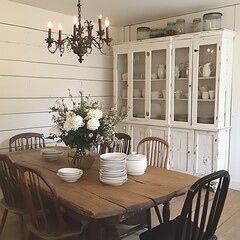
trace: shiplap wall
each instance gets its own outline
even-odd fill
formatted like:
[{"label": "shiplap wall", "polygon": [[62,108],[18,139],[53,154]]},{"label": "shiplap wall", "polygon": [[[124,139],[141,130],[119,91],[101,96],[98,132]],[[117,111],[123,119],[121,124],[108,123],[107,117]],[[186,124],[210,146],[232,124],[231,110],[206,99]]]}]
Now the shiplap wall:
[{"label": "shiplap wall", "polygon": [[[112,104],[113,75],[112,72],[113,63],[112,54],[112,49],[107,47],[103,51],[107,54],[102,54],[97,50],[93,48],[93,53],[86,57],[85,56],[82,64],[79,63],[75,54],[66,52],[61,58],[58,53],[50,54],[48,51],[44,40],[47,36],[47,23],[50,19],[55,26],[54,38],[58,36],[56,27],[60,22],[63,26],[63,33],[71,34],[72,28],[72,17],[4,0],[1,0],[0,17],[0,152],[8,151],[8,142],[10,137],[18,133],[34,131],[42,133],[47,137],[49,134],[49,128],[52,123],[49,111],[51,106],[55,104],[56,99],[65,99],[69,103],[68,92],[69,88],[72,94],[77,98],[79,91],[83,91],[84,95],[90,95],[92,100],[99,100],[102,104],[103,108],[109,108]],[[111,28],[110,31],[112,37],[116,40],[120,35],[118,29]],[[49,145],[54,144],[52,141],[46,140]]]}]

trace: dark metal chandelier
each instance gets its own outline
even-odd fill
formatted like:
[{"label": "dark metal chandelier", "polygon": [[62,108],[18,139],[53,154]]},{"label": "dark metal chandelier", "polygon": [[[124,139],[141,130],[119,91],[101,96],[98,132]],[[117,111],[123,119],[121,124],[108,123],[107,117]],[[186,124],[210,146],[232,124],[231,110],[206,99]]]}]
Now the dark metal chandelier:
[{"label": "dark metal chandelier", "polygon": [[49,21],[48,28],[49,26],[48,33],[48,37],[49,38],[45,39],[48,45],[48,49],[53,55],[59,49],[61,57],[64,52],[66,48],[68,51],[72,51],[79,56],[78,62],[82,63],[84,54],[91,54],[93,46],[101,51],[105,42],[108,46],[112,39],[109,36],[109,21],[107,17],[105,21],[106,31],[106,36],[104,39],[105,32],[102,28],[101,15],[98,20],[99,30],[95,32],[98,34],[95,36],[92,35],[93,26],[91,20],[86,20],[82,26],[81,21],[81,0],[78,0],[77,9],[78,7],[78,17],[75,17],[73,21],[73,34],[63,39],[62,38],[62,27],[63,26],[59,25],[58,39],[54,40],[51,35],[52,33],[52,29],[51,31],[52,25]]}]

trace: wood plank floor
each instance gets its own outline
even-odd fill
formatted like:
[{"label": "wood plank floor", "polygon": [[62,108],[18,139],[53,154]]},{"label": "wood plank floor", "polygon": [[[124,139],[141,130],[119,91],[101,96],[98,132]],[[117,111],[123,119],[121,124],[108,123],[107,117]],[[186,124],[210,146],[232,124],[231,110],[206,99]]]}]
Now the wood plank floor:
[{"label": "wood plank floor", "polygon": [[[227,240],[240,239],[240,191],[229,190],[228,195],[222,215],[216,233],[217,237],[218,235],[218,240]],[[0,236],[0,240],[16,240],[20,239],[20,228],[19,224],[18,217],[10,213],[8,216],[2,235]],[[182,208],[183,203],[186,196],[182,196],[177,198],[176,198],[171,201],[171,219],[178,215]],[[126,240],[139,240],[138,234],[140,233],[137,233],[130,236],[124,239]],[[152,215],[153,221],[153,225],[156,225],[158,223],[154,211]],[[4,209],[0,206],[0,215],[1,217]],[[1,192],[0,195],[1,197]]]}]

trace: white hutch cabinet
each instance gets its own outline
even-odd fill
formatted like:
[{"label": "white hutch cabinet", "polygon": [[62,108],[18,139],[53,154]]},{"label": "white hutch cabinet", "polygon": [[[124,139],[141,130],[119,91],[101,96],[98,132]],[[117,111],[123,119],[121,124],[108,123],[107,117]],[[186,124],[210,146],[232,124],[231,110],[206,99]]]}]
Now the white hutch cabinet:
[{"label": "white hutch cabinet", "polygon": [[126,43],[114,46],[114,100],[119,111],[128,111],[128,118],[119,126],[118,131],[129,133],[132,137],[132,150],[136,151],[137,144],[144,136],[158,136],[170,142],[170,161],[169,168],[179,171],[187,172],[196,175],[204,175],[219,169],[228,167],[228,151],[230,124],[232,65],[232,57],[234,33],[228,30],[211,31],[179,35],[168,37],[151,39]]}]

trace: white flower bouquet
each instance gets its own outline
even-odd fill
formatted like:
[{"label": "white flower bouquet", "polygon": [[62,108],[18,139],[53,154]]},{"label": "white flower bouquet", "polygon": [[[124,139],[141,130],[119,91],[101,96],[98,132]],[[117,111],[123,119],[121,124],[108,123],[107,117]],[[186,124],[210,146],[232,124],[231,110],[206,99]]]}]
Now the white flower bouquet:
[{"label": "white flower bouquet", "polygon": [[114,127],[122,120],[127,116],[127,113],[118,113],[116,109],[112,108],[107,111],[103,111],[99,103],[100,102],[93,102],[89,100],[89,97],[83,97],[83,93],[80,91],[80,102],[75,101],[69,91],[69,95],[72,101],[73,106],[70,110],[65,103],[64,100],[55,102],[57,106],[51,107],[51,113],[53,113],[52,119],[54,123],[50,130],[50,136],[47,138],[53,139],[58,138],[58,142],[63,142],[71,148],[75,148],[81,155],[85,155],[86,151],[88,151],[98,144],[100,139],[108,139],[114,136]]}]

